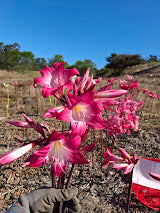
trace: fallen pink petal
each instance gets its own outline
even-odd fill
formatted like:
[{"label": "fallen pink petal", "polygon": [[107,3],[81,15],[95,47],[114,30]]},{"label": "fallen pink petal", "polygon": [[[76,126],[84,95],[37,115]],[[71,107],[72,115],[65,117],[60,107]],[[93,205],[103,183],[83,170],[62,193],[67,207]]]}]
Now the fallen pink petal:
[{"label": "fallen pink petal", "polygon": [[155,179],[159,181],[160,181],[160,174],[153,173],[149,173],[150,176]]}]

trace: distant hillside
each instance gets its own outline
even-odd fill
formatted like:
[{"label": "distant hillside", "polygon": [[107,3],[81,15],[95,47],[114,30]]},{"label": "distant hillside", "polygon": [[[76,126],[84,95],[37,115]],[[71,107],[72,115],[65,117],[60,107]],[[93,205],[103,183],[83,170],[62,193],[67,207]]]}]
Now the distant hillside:
[{"label": "distant hillside", "polygon": [[153,74],[159,72],[160,72],[160,62],[155,62],[157,63],[148,63],[134,66],[130,67],[128,67],[128,68],[124,70],[123,74],[137,75],[142,74],[146,74],[148,73]]}]

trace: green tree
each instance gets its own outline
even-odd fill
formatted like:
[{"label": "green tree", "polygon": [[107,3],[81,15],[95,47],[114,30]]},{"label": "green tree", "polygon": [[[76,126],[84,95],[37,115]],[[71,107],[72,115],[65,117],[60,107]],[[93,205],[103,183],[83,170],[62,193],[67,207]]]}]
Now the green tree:
[{"label": "green tree", "polygon": [[145,63],[146,61],[142,58],[141,57],[141,56],[137,54],[135,55],[119,54],[118,55],[114,53],[112,53],[111,56],[106,58],[106,61],[109,62],[106,66],[106,68],[109,68],[113,69],[113,70],[112,74],[114,75],[118,75],[122,74],[123,70],[128,67],[131,66],[132,66]]},{"label": "green tree", "polygon": [[2,42],[0,44],[0,65],[2,69],[13,70],[17,70],[18,68],[20,56],[20,53],[19,48],[20,50],[20,45],[16,43],[11,44],[7,45],[3,45],[5,44]]},{"label": "green tree", "polygon": [[70,66],[68,66],[68,68],[72,68],[74,67],[79,71],[82,76],[86,70],[90,67],[90,74],[91,72],[94,76],[96,74],[97,70],[96,64],[89,59],[85,59],[84,61],[78,60],[80,61],[75,62],[75,64]]},{"label": "green tree", "polygon": [[0,42],[0,69],[4,69],[3,63],[4,59],[4,53],[3,49],[4,43],[2,42]]},{"label": "green tree", "polygon": [[[62,55],[58,54],[56,54],[56,56],[55,54],[53,58],[49,58],[48,61],[48,65],[49,67],[53,67],[53,64],[56,63],[60,63],[64,62],[64,59]],[[64,66],[67,67],[69,66],[67,62],[66,61]]]},{"label": "green tree", "polygon": [[33,70],[34,60],[34,54],[30,51],[24,51],[20,53],[20,59],[19,66],[21,70]]},{"label": "green tree", "polygon": [[35,58],[33,64],[33,70],[37,70],[35,71],[41,70],[48,65],[47,64],[47,63],[45,59],[43,58]]},{"label": "green tree", "polygon": [[151,62],[158,62],[158,57],[154,55],[150,55],[148,61]]}]

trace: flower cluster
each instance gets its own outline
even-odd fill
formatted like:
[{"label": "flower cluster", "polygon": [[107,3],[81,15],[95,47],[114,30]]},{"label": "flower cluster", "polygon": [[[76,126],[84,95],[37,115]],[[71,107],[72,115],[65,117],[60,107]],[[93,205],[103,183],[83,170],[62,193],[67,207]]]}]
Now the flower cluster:
[{"label": "flower cluster", "polygon": [[158,99],[160,97],[156,94],[155,94],[151,91],[147,89],[140,88],[139,90],[138,88],[138,91],[142,91],[144,93],[148,94],[149,97],[153,99]]},{"label": "flower cluster", "polygon": [[132,81],[134,82],[130,81],[133,79],[133,76],[127,75],[125,76],[126,80],[119,80],[119,87],[126,90],[133,91],[133,90],[138,88],[138,80],[136,81]]},{"label": "flower cluster", "polygon": [[[56,63],[51,67],[46,67],[40,71],[42,77],[38,77],[34,79],[34,87],[39,83],[42,87],[42,96],[46,98],[52,95],[56,97],[60,101],[61,105],[55,108],[51,108],[44,113],[43,117],[54,117],[59,120],[69,122],[71,127],[69,131],[58,132],[56,131],[50,131],[47,125],[34,122],[31,118],[24,114],[25,121],[12,121],[8,123],[15,126],[25,128],[32,128],[41,135],[39,138],[15,150],[0,157],[0,165],[14,161],[36,146],[39,148],[26,159],[22,166],[36,167],[40,167],[49,162],[51,162],[51,168],[54,174],[58,177],[62,177],[66,172],[68,162],[75,164],[87,164],[90,162],[83,156],[87,153],[92,151],[96,144],[94,143],[83,147],[83,142],[90,129],[105,129],[109,135],[114,135],[126,133],[130,135],[130,128],[137,132],[138,128],[138,117],[135,112],[140,108],[142,102],[133,101],[134,95],[129,93],[137,88],[138,82],[139,81],[131,82],[132,77],[126,76],[127,81],[119,81],[120,89],[111,89],[116,79],[109,79],[106,85],[97,90],[96,89],[97,84],[101,83],[102,79],[103,78],[93,79],[93,74],[89,75],[90,68],[87,69],[83,76],[79,76],[79,72],[76,68],[68,69],[64,69],[64,63]],[[103,157],[107,158],[105,165],[118,159],[126,162],[120,166],[126,169],[124,173],[128,173],[131,169],[136,161],[135,157],[131,158],[123,149],[119,148],[122,156],[121,158],[117,158],[111,153],[109,147]],[[113,166],[118,169],[119,167]]]},{"label": "flower cluster", "polygon": [[129,98],[125,97],[127,98],[121,99],[119,101],[119,103],[115,108],[114,114],[110,114],[108,119],[106,121],[106,125],[105,127],[107,131],[109,136],[113,134],[116,138],[117,133],[120,134],[121,134],[125,133],[130,134],[130,129],[135,130],[133,131],[138,131],[138,124],[139,116],[136,115],[136,111],[141,108],[142,103],[141,101],[139,102],[134,101],[131,97]]}]

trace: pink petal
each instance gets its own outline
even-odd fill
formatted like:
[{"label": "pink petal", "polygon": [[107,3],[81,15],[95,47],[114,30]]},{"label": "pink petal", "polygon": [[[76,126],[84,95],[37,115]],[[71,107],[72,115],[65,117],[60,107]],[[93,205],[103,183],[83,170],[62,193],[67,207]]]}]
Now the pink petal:
[{"label": "pink petal", "polygon": [[38,77],[34,79],[34,85],[39,84],[43,86],[47,85],[46,84],[46,82],[44,78],[42,77]]},{"label": "pink petal", "polygon": [[[115,100],[117,98],[101,98],[101,101],[104,109],[108,108],[108,106],[114,106],[119,104],[119,102]],[[98,99],[98,98],[94,100],[96,101],[100,99]]]},{"label": "pink petal", "polygon": [[102,167],[104,168],[109,165],[115,163],[114,161],[111,161],[108,159],[101,164],[105,166]]},{"label": "pink petal", "polygon": [[76,75],[80,75],[79,71],[75,68],[70,68],[72,69],[65,69],[65,71],[64,75],[67,75],[68,78],[70,78]]},{"label": "pink petal", "polygon": [[78,134],[76,137],[66,140],[65,141],[65,147],[66,145],[69,149],[73,150],[75,150],[79,149],[79,148],[81,144],[81,138]]},{"label": "pink petal", "polygon": [[56,118],[59,120],[66,121],[66,122],[70,122],[71,120],[72,111],[67,108],[65,109],[61,112],[57,114]]},{"label": "pink petal", "polygon": [[53,144],[54,143],[50,143],[50,144],[41,148],[35,152],[34,153],[38,156],[40,156],[44,157],[48,155],[48,153],[50,150]]},{"label": "pink petal", "polygon": [[125,159],[131,159],[131,157],[123,148],[119,148],[118,146],[119,152],[120,150],[121,156]]},{"label": "pink petal", "polygon": [[7,164],[5,163],[9,163],[17,159],[22,156],[33,148],[36,144],[37,143],[34,142],[30,143],[13,151],[10,152],[0,157],[0,165]]},{"label": "pink petal", "polygon": [[26,121],[27,121],[31,128],[36,129],[34,130],[38,132],[45,137],[45,135],[44,131],[42,127],[39,123],[36,124],[33,120],[23,113],[23,115]]},{"label": "pink petal", "polygon": [[111,84],[109,84],[99,89],[97,92],[102,92],[110,89],[113,85],[113,83]]},{"label": "pink petal", "polygon": [[68,80],[65,85],[65,88],[69,89],[68,90],[68,91],[72,91],[73,89],[73,82],[72,84],[71,80]]},{"label": "pink petal", "polygon": [[20,127],[27,128],[31,128],[31,126],[27,123],[29,122],[21,121],[12,121],[10,122],[6,122],[8,123],[15,126]]},{"label": "pink petal", "polygon": [[[32,162],[31,162],[28,164],[25,165],[28,165],[30,167],[40,167],[48,163],[49,160],[45,157],[41,157],[37,159]],[[25,164],[23,164],[23,166],[24,168]]]},{"label": "pink petal", "polygon": [[159,181],[160,181],[160,174],[153,173],[149,173],[150,176],[155,179]]},{"label": "pink petal", "polygon": [[49,88],[45,86],[42,88],[42,96],[45,98],[49,97],[47,96],[55,95],[55,93],[56,93],[58,88]]},{"label": "pink petal", "polygon": [[67,168],[67,162],[61,162],[61,163],[54,161],[56,162],[52,162],[51,160],[51,168],[54,174],[58,177],[62,177],[64,174]]},{"label": "pink petal", "polygon": [[34,153],[33,153],[28,157],[27,158],[23,164],[22,163],[22,167],[29,166],[29,165],[34,163],[39,157],[39,156]]},{"label": "pink petal", "polygon": [[[92,73],[90,77],[86,83],[84,91],[85,91],[85,92],[89,90],[92,91],[93,91],[93,90],[96,85],[96,84],[93,79],[93,75]],[[92,86],[92,90],[91,88]]]},{"label": "pink petal", "polygon": [[77,164],[87,164],[90,162],[88,161],[87,161],[85,157],[79,152],[81,151],[75,150],[77,151],[72,151],[70,155],[68,156],[68,160],[70,163]]},{"label": "pink petal", "polygon": [[111,98],[118,97],[127,93],[129,92],[126,90],[118,89],[120,90],[112,90],[100,92],[98,92],[95,94],[95,98]]},{"label": "pink petal", "polygon": [[89,67],[84,74],[80,81],[79,86],[79,90],[81,93],[88,79],[90,70],[90,67]]},{"label": "pink petal", "polygon": [[131,172],[134,166],[133,162],[132,164],[130,164],[126,167],[125,168],[123,174],[127,174]]},{"label": "pink petal", "polygon": [[67,99],[67,106],[70,108],[78,102],[82,101],[81,100],[81,98],[77,96],[70,94],[68,94]]},{"label": "pink petal", "polygon": [[126,163],[122,163],[120,164],[116,164],[111,168],[118,170],[122,169],[128,166],[128,164]]},{"label": "pink petal", "polygon": [[107,148],[107,153],[104,153],[104,156],[105,158],[108,157],[109,154],[110,158],[116,162],[117,161],[122,161],[123,159],[122,158],[115,155],[111,152],[110,147]]},{"label": "pink petal", "polygon": [[85,138],[86,139],[88,134],[90,130],[90,128],[87,128],[85,132],[81,137],[81,142],[82,144],[84,140],[85,142]]},{"label": "pink petal", "polygon": [[63,74],[64,68],[64,62],[60,63],[54,63],[53,67],[59,74],[59,75]]},{"label": "pink petal", "polygon": [[78,135],[83,136],[84,135],[86,131],[86,127],[87,127],[85,122],[77,121],[76,121],[72,119],[71,122],[71,126],[72,134],[73,136]]},{"label": "pink petal", "polygon": [[84,154],[89,153],[87,152],[92,152],[94,149],[96,145],[96,143],[92,143],[94,144],[90,144],[86,146],[81,149],[80,150],[81,153]]},{"label": "pink petal", "polygon": [[53,108],[52,108],[46,111],[43,115],[43,117],[51,117],[49,118],[53,117],[56,117],[58,113],[59,113],[65,109],[65,107],[63,106],[59,106],[61,107]]},{"label": "pink petal", "polygon": [[[50,134],[50,136],[49,136],[49,141],[50,143],[56,140],[66,139],[65,138],[63,134],[64,132],[59,132],[57,133],[57,131],[55,130]],[[66,131],[65,131],[66,134]],[[59,134],[58,134],[59,133]]]},{"label": "pink petal", "polygon": [[133,156],[132,161],[135,165],[137,163],[139,159],[134,152]]}]

